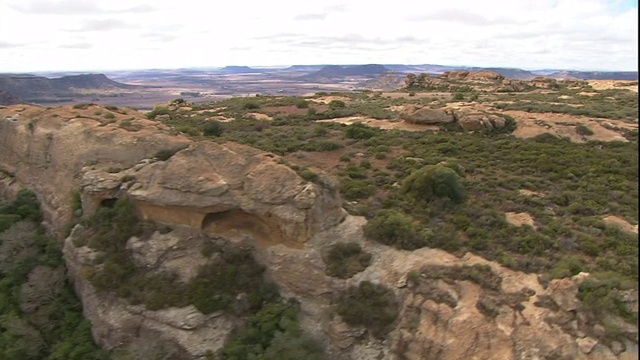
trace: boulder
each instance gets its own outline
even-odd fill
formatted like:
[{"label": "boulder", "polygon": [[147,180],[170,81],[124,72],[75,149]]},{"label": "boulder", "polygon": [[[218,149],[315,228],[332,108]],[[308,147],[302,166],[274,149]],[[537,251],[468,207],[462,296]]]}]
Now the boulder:
[{"label": "boulder", "polygon": [[490,132],[504,128],[507,122],[505,118],[499,115],[485,113],[483,112],[478,112],[471,110],[463,110],[455,112],[455,117],[462,128],[466,131],[485,131]]}]

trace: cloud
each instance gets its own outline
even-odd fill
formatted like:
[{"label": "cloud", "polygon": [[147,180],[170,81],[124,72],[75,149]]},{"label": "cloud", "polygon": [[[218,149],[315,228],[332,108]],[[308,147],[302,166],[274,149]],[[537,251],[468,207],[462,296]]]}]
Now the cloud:
[{"label": "cloud", "polygon": [[139,5],[133,7],[120,10],[116,10],[112,12],[123,13],[149,13],[157,10],[153,7],[148,5]]},{"label": "cloud", "polygon": [[71,49],[89,49],[93,47],[93,44],[89,43],[73,43],[71,44],[65,44],[60,46],[60,48]]},{"label": "cloud", "polygon": [[36,0],[32,1],[22,1],[18,4],[10,5],[10,7],[17,11],[32,14],[58,14],[62,15],[75,14],[82,14],[100,12],[100,8],[93,3],[85,1],[77,0],[47,1],[43,0]]},{"label": "cloud", "polygon": [[307,13],[305,14],[301,14],[294,17],[293,19],[297,21],[319,20],[324,20],[328,14],[324,13]]},{"label": "cloud", "polygon": [[105,19],[103,20],[93,20],[87,21],[80,27],[76,29],[70,29],[65,31],[74,32],[85,32],[98,31],[103,32],[115,30],[135,28],[138,26],[136,26],[118,19]]},{"label": "cloud", "polygon": [[144,33],[140,35],[140,37],[149,39],[152,41],[165,42],[169,42],[174,40],[178,38],[178,35],[165,33],[155,32],[153,33]]},{"label": "cloud", "polygon": [[406,17],[407,20],[416,22],[435,21],[459,23],[459,24],[479,26],[510,24],[517,24],[519,21],[512,19],[502,17],[491,19],[480,14],[458,9],[442,9],[431,13],[423,14],[410,15]]},{"label": "cloud", "polygon": [[51,15],[69,15],[88,14],[111,13],[147,13],[155,10],[155,8],[149,5],[140,5],[122,9],[106,10],[98,6],[93,2],[78,0],[66,0],[54,1],[40,0],[24,1],[18,3],[10,4],[9,7],[19,12],[30,14]]},{"label": "cloud", "polygon": [[22,47],[26,45],[24,44],[16,43],[12,43],[3,41],[0,41],[0,49],[8,49]]}]

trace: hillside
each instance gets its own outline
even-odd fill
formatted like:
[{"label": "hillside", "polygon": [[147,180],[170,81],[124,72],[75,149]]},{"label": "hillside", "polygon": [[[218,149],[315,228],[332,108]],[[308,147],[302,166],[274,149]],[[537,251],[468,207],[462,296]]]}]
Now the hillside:
[{"label": "hillside", "polygon": [[333,65],[329,65],[325,66],[319,70],[303,76],[298,77],[299,80],[317,82],[321,83],[324,82],[332,82],[338,80],[344,80],[347,78],[360,77],[375,77],[388,71],[389,70],[382,65],[371,64],[367,65],[349,65],[345,66]]},{"label": "hillside", "polygon": [[10,105],[22,103],[23,101],[6,91],[0,90],[0,105]]},{"label": "hillside", "polygon": [[[438,75],[403,75],[404,86],[392,91],[320,92],[310,96],[253,96],[198,103],[177,99],[144,114],[130,108],[86,104],[48,108],[26,105],[0,106],[0,196],[22,202],[0,204],[0,279],[10,294],[0,308],[0,358],[31,348],[29,360],[46,358],[55,351],[65,359],[83,347],[85,358],[102,358],[85,333],[50,332],[49,320],[36,321],[62,299],[36,296],[52,289],[37,281],[42,273],[61,275],[58,249],[43,240],[28,243],[38,251],[18,252],[26,247],[14,240],[26,218],[40,220],[62,244],[62,256],[96,343],[116,358],[224,359],[264,358],[348,360],[357,359],[530,359],[629,360],[638,352],[638,88],[628,81],[560,80],[545,77],[523,80],[505,78],[497,72],[460,70]],[[9,253],[37,256],[16,267]],[[43,216],[34,216],[32,201],[38,201]],[[31,337],[19,337],[26,328]],[[33,197],[19,190],[31,189]]]}]

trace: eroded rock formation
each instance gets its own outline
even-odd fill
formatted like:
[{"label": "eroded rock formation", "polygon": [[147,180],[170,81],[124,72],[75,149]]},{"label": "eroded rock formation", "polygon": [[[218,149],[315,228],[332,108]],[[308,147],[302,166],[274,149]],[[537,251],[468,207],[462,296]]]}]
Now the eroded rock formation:
[{"label": "eroded rock formation", "polygon": [[[536,275],[516,272],[470,254],[460,258],[440,250],[424,248],[409,253],[365,240],[362,231],[365,218],[344,215],[335,181],[321,173],[317,182],[306,182],[275,156],[237,144],[194,143],[183,137],[172,135],[168,129],[130,109],[120,109],[108,118],[94,114],[110,111],[93,105],[81,110],[67,107],[51,110],[26,106],[14,106],[0,110],[0,119],[11,118],[0,123],[0,194],[11,194],[19,185],[33,189],[40,199],[51,229],[60,232],[73,212],[72,193],[79,190],[84,213],[90,213],[122,196],[132,199],[141,217],[170,226],[171,232],[157,231],[143,240],[133,237],[125,244],[137,266],[174,272],[182,282],[194,277],[196,268],[207,261],[199,249],[215,236],[225,237],[230,245],[252,248],[258,261],[266,266],[266,275],[276,282],[285,296],[295,296],[301,303],[303,327],[323,342],[331,359],[618,359],[637,358],[637,327],[619,322],[624,341],[603,337],[602,325],[583,311],[577,298],[578,286],[589,274],[556,280],[543,288]],[[154,311],[131,304],[111,293],[98,292],[86,279],[86,273],[95,267],[97,254],[81,241],[82,228],[78,226],[65,241],[64,253],[70,275],[83,302],[85,315],[92,322],[95,339],[106,348],[118,348],[137,338],[152,336],[179,345],[193,358],[203,358],[207,352],[219,350],[238,323],[236,318],[217,312],[205,315],[192,306]],[[346,325],[334,310],[336,293],[364,281],[379,283],[391,288],[398,299],[400,315],[388,336],[382,340],[371,337],[365,329]],[[370,267],[347,280],[326,276],[322,252],[337,241],[356,242],[372,255]],[[161,161],[154,156],[159,150],[175,149],[175,154]],[[630,307],[637,312],[637,293],[628,295]],[[481,276],[464,274],[475,266],[482,266]]]}]

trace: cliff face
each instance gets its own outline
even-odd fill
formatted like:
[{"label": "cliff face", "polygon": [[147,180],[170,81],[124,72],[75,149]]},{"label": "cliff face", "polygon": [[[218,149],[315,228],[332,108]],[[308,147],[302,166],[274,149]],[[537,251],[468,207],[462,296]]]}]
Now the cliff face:
[{"label": "cliff face", "polygon": [[[322,173],[316,183],[306,182],[275,156],[245,146],[204,142],[194,143],[184,137],[171,135],[168,129],[130,109],[109,110],[99,107],[45,109],[21,105],[0,109],[0,195],[10,195],[20,185],[36,191],[51,229],[60,234],[73,213],[72,194],[78,190],[87,214],[121,197],[130,197],[141,217],[172,226],[169,233],[156,232],[143,241],[133,236],[126,244],[137,266],[174,271],[183,282],[194,276],[196,269],[207,261],[198,249],[213,237],[224,237],[231,245],[251,248],[285,296],[295,296],[301,303],[303,327],[325,343],[330,359],[618,359],[637,358],[637,327],[622,323],[617,324],[627,341],[612,341],[599,337],[603,330],[592,325],[577,299],[578,286],[589,274],[557,280],[544,289],[535,275],[512,271],[473,255],[459,258],[440,250],[423,248],[409,253],[364,240],[362,229],[366,219],[344,215],[336,182]],[[152,311],[95,289],[84,277],[95,266],[97,253],[81,242],[82,228],[78,225],[64,243],[64,253],[69,273],[82,300],[86,317],[92,322],[94,337],[103,346],[114,349],[141,337],[152,337],[179,345],[192,358],[202,358],[207,352],[220,350],[230,332],[238,326],[238,320],[219,312],[205,315],[192,306]],[[391,288],[398,300],[400,316],[384,341],[371,338],[363,328],[347,326],[335,312],[335,294],[363,281],[377,282]],[[347,280],[326,276],[322,256],[327,247],[339,241],[356,242],[373,255],[369,268]],[[460,277],[455,273],[475,265],[488,265],[493,283]],[[182,149],[166,160],[154,159],[154,154],[165,149]],[[629,297],[629,306],[637,312],[637,295]]]}]

